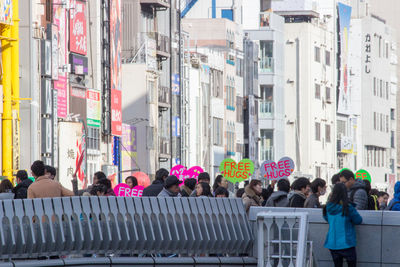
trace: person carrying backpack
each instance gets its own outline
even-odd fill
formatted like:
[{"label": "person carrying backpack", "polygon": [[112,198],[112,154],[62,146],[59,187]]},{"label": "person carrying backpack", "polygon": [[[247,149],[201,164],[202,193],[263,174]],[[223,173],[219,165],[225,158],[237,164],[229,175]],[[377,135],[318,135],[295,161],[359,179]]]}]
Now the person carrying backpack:
[{"label": "person carrying backpack", "polygon": [[287,196],[290,190],[290,182],[286,179],[282,179],[277,182],[277,185],[278,191],[272,193],[271,195],[266,202],[265,206],[270,207],[288,207],[289,205],[289,201]]},{"label": "person carrying backpack", "polygon": [[386,209],[386,210],[393,211],[400,211],[400,181],[397,181],[394,188],[394,197],[390,202]]},{"label": "person carrying backpack", "polygon": [[354,173],[352,171],[348,170],[343,170],[340,174],[340,181],[345,184],[347,188],[349,201],[354,204],[357,210],[367,210],[368,208],[368,195],[366,190],[364,181],[360,179],[355,179]]}]

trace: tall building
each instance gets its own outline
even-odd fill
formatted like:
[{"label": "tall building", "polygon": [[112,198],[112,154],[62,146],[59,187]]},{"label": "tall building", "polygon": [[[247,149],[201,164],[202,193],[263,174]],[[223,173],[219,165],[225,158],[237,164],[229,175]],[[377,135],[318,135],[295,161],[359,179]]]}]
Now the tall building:
[{"label": "tall building", "polygon": [[261,10],[260,1],[250,1],[248,5],[245,5],[243,18],[244,18],[245,31],[248,37],[258,45],[259,49],[258,53],[259,61],[258,71],[259,93],[258,119],[260,143],[259,144],[259,157],[260,163],[266,160],[272,160],[276,161],[285,156],[285,98],[284,94],[285,90],[284,73],[284,18],[272,12],[265,12]]},{"label": "tall building", "polygon": [[[390,84],[391,91],[395,91],[398,92],[400,76],[400,69],[398,66],[398,61],[400,57],[400,21],[398,17],[398,10],[400,10],[400,2],[395,0],[387,0],[382,3],[382,1],[373,0],[369,0],[370,5],[368,7],[371,13],[376,15],[385,20],[386,24],[392,27],[396,33],[396,39],[392,39],[390,45],[390,49],[394,52],[398,52],[390,55],[391,64],[397,68],[397,75],[391,77]],[[397,145],[400,144],[400,127],[397,127],[396,134],[396,145],[397,151],[396,174],[397,180],[400,176],[400,147]],[[394,115],[394,119],[399,123],[400,113],[400,98],[397,98],[396,109],[396,113],[392,115]]]},{"label": "tall building", "polygon": [[139,140],[147,140],[138,143],[137,151],[138,167],[153,177],[157,169],[162,167],[170,169],[172,165],[179,164],[181,160],[181,122],[180,118],[181,108],[180,77],[181,60],[180,56],[181,46],[180,23],[180,13],[175,0],[152,1],[134,0],[123,0],[123,40],[122,44],[123,72],[123,121],[129,125],[135,125],[137,130],[137,136]]}]

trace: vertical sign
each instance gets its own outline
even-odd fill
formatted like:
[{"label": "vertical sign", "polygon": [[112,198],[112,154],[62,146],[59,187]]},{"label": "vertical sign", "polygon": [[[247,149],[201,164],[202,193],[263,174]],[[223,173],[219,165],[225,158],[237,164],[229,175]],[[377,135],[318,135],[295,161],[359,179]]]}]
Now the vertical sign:
[{"label": "vertical sign", "polygon": [[349,73],[348,62],[349,38],[350,23],[352,7],[348,6],[338,2],[339,24],[340,52],[340,77],[338,105],[338,113],[342,114],[351,115],[351,95],[350,90],[348,84],[348,77]]},{"label": "vertical sign", "polygon": [[51,65],[52,71],[51,70],[52,75],[52,79],[54,80],[58,80],[59,66],[59,55],[58,57],[59,49],[58,47],[59,43],[59,33],[58,26],[54,24],[50,24],[48,28],[49,33],[47,38],[51,40],[52,49],[51,53],[52,67]]},{"label": "vertical sign", "polygon": [[370,65],[371,67],[371,33],[370,35],[369,33],[365,35],[365,73],[368,74],[371,72]]},{"label": "vertical sign", "polygon": [[66,118],[67,114],[67,57],[67,49],[66,26],[66,11],[63,4],[64,0],[53,0],[53,22],[58,28],[58,36],[57,40],[58,44],[57,46],[58,54],[58,62],[59,68],[58,79],[54,81],[54,89],[58,90],[57,99],[57,105],[58,109],[57,111],[58,117],[62,118]]},{"label": "vertical sign", "polygon": [[99,128],[101,124],[101,111],[100,92],[92,89],[88,89],[86,92],[86,98],[87,104],[86,102],[87,108],[87,125],[93,127]]},{"label": "vertical sign", "polygon": [[180,93],[180,79],[179,74],[173,74],[172,77],[172,94],[177,95],[181,94]]},{"label": "vertical sign", "polygon": [[20,168],[20,130],[18,121],[18,117],[17,110],[13,110],[12,113],[12,122],[13,142],[13,170],[19,170]]},{"label": "vertical sign", "polygon": [[[67,188],[71,190],[72,188],[71,180],[74,173],[76,169],[76,165],[79,158],[79,149],[82,145],[82,139],[83,135],[82,128],[82,123],[68,122],[59,122],[59,139],[64,141],[59,143],[59,180],[62,185]],[[78,176],[78,187],[80,188],[84,187],[83,181],[83,177]]]},{"label": "vertical sign", "polygon": [[57,106],[57,95],[58,91],[56,90],[52,90],[53,92],[53,112],[52,116],[53,120],[53,167],[58,168],[58,125]]},{"label": "vertical sign", "polygon": [[111,0],[110,3],[110,58],[111,66],[110,70],[111,82],[111,122],[112,134],[117,136],[121,136],[122,132],[121,93],[121,53],[121,37],[122,33],[121,12],[121,0]]},{"label": "vertical sign", "polygon": [[122,170],[124,171],[133,170],[138,167],[137,166],[137,142],[136,135],[137,137],[136,127],[128,124],[122,124],[121,152],[121,156]]},{"label": "vertical sign", "polygon": [[69,43],[70,47],[70,51],[78,54],[87,55],[87,38],[86,33],[87,31],[85,11],[86,9],[86,2],[75,0],[71,0],[70,19],[70,41]]}]

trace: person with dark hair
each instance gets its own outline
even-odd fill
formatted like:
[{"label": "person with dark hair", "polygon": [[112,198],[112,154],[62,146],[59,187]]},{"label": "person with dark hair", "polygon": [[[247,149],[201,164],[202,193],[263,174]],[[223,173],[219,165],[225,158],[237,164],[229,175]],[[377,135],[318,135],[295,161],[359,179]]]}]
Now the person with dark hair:
[{"label": "person with dark hair", "polygon": [[251,206],[261,206],[263,201],[262,196],[261,198],[262,188],[262,184],[260,180],[254,179],[253,179],[248,186],[245,187],[245,192],[242,197],[245,206],[246,212],[248,212]]},{"label": "person with dark hair", "polygon": [[290,184],[289,180],[285,179],[282,179],[277,182],[277,185],[278,191],[272,193],[270,197],[268,199],[265,206],[270,207],[288,207],[289,205],[289,201],[287,196],[290,190]]},{"label": "person with dark hair", "polygon": [[386,210],[393,211],[400,211],[400,181],[397,181],[394,188],[394,194],[393,198],[388,205],[386,209]]},{"label": "person with dark hair", "polygon": [[239,188],[236,193],[235,196],[238,198],[242,198],[242,197],[244,193],[244,188]]},{"label": "person with dark hair", "polygon": [[327,205],[323,208],[323,217],[329,223],[329,228],[325,242],[324,247],[330,250],[335,267],[339,267],[343,266],[343,259],[346,259],[348,266],[352,267],[356,266],[357,261],[356,248],[356,233],[354,225],[362,224],[362,218],[355,208],[353,204],[349,202],[346,185],[339,183],[334,186],[331,197],[328,201]]},{"label": "person with dark hair", "polygon": [[160,193],[159,193],[158,197],[181,197],[180,190],[179,186],[181,182],[175,175],[171,175],[173,176],[169,176],[166,178],[164,187]]},{"label": "person with dark hair", "polygon": [[45,167],[45,175],[48,175],[53,181],[55,178],[57,173],[55,168],[51,166],[47,165]]},{"label": "person with dark hair", "polygon": [[27,197],[27,192],[29,187],[32,183],[32,182],[28,177],[28,173],[24,170],[19,170],[16,175],[16,181],[17,185],[15,186],[13,190],[15,200],[16,199],[26,199]]},{"label": "person with dark hair", "polygon": [[197,182],[198,181],[194,178],[189,178],[184,181],[184,185],[181,186],[181,193],[182,197],[189,197],[195,189]]},{"label": "person with dark hair", "polygon": [[348,194],[349,200],[350,202],[355,204],[357,210],[364,210],[368,209],[368,194],[365,185],[364,181],[360,179],[355,179],[354,173],[352,171],[348,170],[344,170],[340,172],[340,180],[343,184],[344,183],[348,190]]},{"label": "person with dark hair", "polygon": [[162,168],[156,172],[156,178],[150,186],[146,187],[143,191],[142,197],[143,196],[154,196],[154,197],[158,196],[163,189],[164,187],[164,183],[167,178],[169,174],[169,173],[166,169]]},{"label": "person with dark hair", "polygon": [[138,185],[137,178],[133,176],[129,176],[125,179],[125,183],[130,187],[128,188],[132,189],[136,186]]},{"label": "person with dark hair", "polygon": [[106,178],[103,178],[99,180],[97,184],[104,185],[106,187],[106,191],[105,196],[115,196],[115,194],[112,188],[112,184],[110,180]]},{"label": "person with dark hair", "polygon": [[204,182],[201,182],[196,185],[196,197],[212,197],[211,190],[211,188],[209,184]]},{"label": "person with dark hair", "polygon": [[93,196],[105,196],[107,192],[107,187],[103,184],[97,184],[93,186],[90,191],[90,195]]},{"label": "person with dark hair", "polygon": [[292,190],[293,190],[289,195],[288,197],[289,201],[289,207],[303,208],[307,197],[306,196],[308,193],[310,189],[310,180],[304,177],[300,177],[295,180],[292,184]]},{"label": "person with dark hair", "polygon": [[215,197],[223,197],[228,198],[229,196],[229,192],[226,188],[222,187],[218,187],[214,192]]},{"label": "person with dark hair", "polygon": [[389,194],[387,192],[381,191],[379,192],[378,193],[378,199],[380,210],[385,210],[387,206],[389,197]]},{"label": "person with dark hair", "polygon": [[6,178],[2,180],[0,184],[0,199],[14,199],[14,194],[12,190],[13,190],[13,185],[9,179]]},{"label": "person with dark hair", "polygon": [[35,161],[31,167],[32,174],[35,178],[35,182],[30,185],[27,192],[27,198],[38,198],[57,197],[74,196],[73,192],[63,187],[59,182],[52,180],[49,176],[45,175],[45,166],[43,161]]},{"label": "person with dark hair", "polygon": [[226,189],[228,189],[228,180],[221,175],[218,175],[215,180],[213,186],[213,192],[215,192],[215,191],[218,187],[222,187]]},{"label": "person with dark hair", "polygon": [[98,184],[99,180],[106,179],[107,179],[107,177],[105,173],[101,171],[97,171],[93,176],[93,181],[92,185],[88,186],[86,189],[78,190],[78,183],[77,176],[75,175],[73,175],[73,179],[71,180],[74,194],[77,196],[81,196],[85,193],[89,193],[85,195],[91,194],[90,193],[90,191],[94,185]]},{"label": "person with dark hair", "polygon": [[338,173],[334,174],[331,178],[331,182],[333,186],[338,183],[340,183],[340,175],[341,174]]},{"label": "person with dark hair", "polygon": [[366,184],[366,188],[368,195],[368,210],[380,210],[378,198],[379,191],[376,189],[372,189],[371,187],[371,183],[368,181],[370,180],[364,180],[365,186]]},{"label": "person with dark hair", "polygon": [[321,205],[319,201],[319,197],[324,195],[326,192],[326,181],[320,178],[317,178],[312,182],[310,187],[312,192],[306,200],[304,204],[304,207],[307,208],[321,208]]},{"label": "person with dark hair", "polygon": [[[197,178],[197,182],[198,184],[201,183],[205,183],[210,184],[210,177],[209,173],[205,172],[202,173],[201,172]],[[197,197],[196,187],[191,194],[190,197]]]}]

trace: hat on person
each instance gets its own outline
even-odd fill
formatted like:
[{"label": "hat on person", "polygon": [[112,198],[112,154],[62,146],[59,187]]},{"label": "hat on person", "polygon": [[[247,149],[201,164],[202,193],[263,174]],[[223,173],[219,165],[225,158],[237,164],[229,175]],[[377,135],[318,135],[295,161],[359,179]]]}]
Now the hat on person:
[{"label": "hat on person", "polygon": [[181,182],[176,176],[172,175],[173,176],[168,176],[166,179],[165,184],[165,188],[167,188],[167,189],[173,186],[174,185],[179,185]]}]

